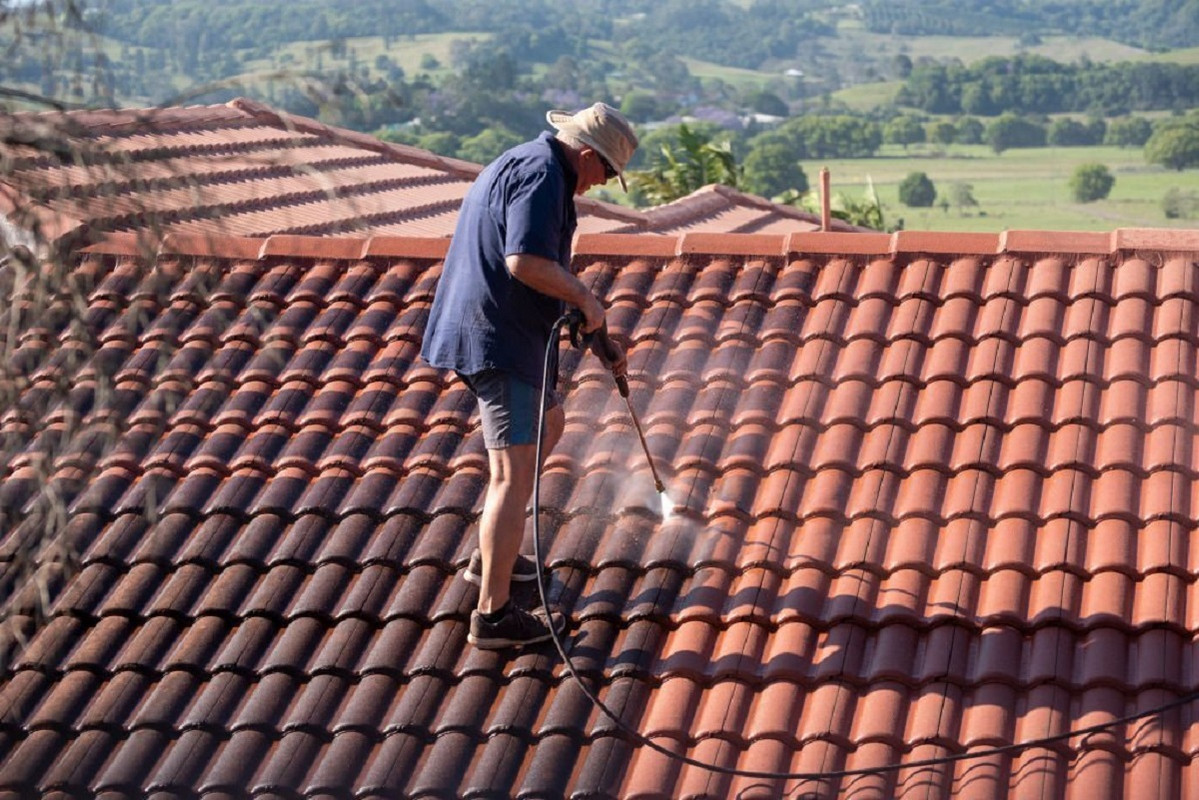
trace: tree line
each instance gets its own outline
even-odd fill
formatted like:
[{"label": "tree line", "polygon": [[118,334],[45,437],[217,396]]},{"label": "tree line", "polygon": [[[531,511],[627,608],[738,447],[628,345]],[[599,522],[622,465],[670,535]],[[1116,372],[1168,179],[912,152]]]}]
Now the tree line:
[{"label": "tree line", "polygon": [[[365,0],[361,6],[348,0],[296,0],[314,17],[294,24],[354,33],[370,13],[351,19],[356,11],[395,11],[397,19],[421,17],[426,25],[448,24],[437,15],[453,11],[466,26],[481,26],[490,12],[499,35],[475,41],[455,40],[445,64],[428,64],[435,73],[406,74],[388,55],[391,21],[381,25],[385,48],[366,61],[344,37],[315,43],[311,54],[319,81],[276,80],[230,84],[205,91],[202,102],[221,102],[248,93],[284,110],[479,163],[543,129],[545,107],[572,108],[600,99],[619,106],[638,124],[689,121],[689,129],[726,148],[708,151],[699,169],[657,160],[660,147],[642,147],[635,169],[720,176],[721,152],[733,154],[736,177],[715,179],[770,198],[807,190],[800,161],[873,157],[883,144],[986,144],[998,152],[1017,147],[1111,145],[1145,148],[1148,159],[1176,169],[1191,166],[1192,125],[1184,119],[1153,123],[1138,115],[1093,113],[1085,119],[1048,119],[1042,111],[1078,77],[1101,73],[1094,64],[1063,65],[1044,58],[987,59],[974,65],[914,64],[900,99],[925,113],[902,112],[893,105],[864,114],[845,111],[826,98],[787,96],[787,83],[745,91],[715,79],[697,80],[683,61],[644,38],[619,39],[619,48],[635,57],[619,65],[596,47],[587,57],[571,55],[594,35],[619,36],[621,22],[601,11],[635,11],[651,30],[674,25],[679,48],[705,28],[684,14],[688,9],[701,21],[735,23],[738,17],[720,0],[607,0],[587,5],[567,31],[560,8],[544,0],[512,5],[475,0],[448,0],[427,16],[427,0]],[[221,26],[206,34],[195,27],[199,21],[233,20],[253,6],[263,15],[256,24],[269,25],[278,7],[239,0],[203,3],[180,0],[168,12],[159,0],[105,0],[143,26],[133,26],[128,38],[151,35],[196,39],[193,49],[148,49],[126,44],[116,60],[101,49],[69,52],[76,75],[68,86],[33,47],[0,66],[0,72],[42,82],[46,96],[66,95],[86,102],[128,94],[134,81],[171,81],[163,62],[216,79],[244,68],[238,58],[259,51],[220,50]],[[1175,64],[1117,65],[1178,106],[1199,88],[1199,80],[1160,80]],[[800,11],[796,29],[779,25],[778,36],[796,36],[815,0],[754,0],[750,6],[777,22],[790,11]],[[986,85],[987,114],[963,112],[962,98],[972,84]],[[745,121],[749,110],[778,116],[781,125]],[[650,182],[634,197],[650,203],[665,198]],[[527,26],[516,10],[546,24],[542,29]],[[227,58],[195,58],[205,46]],[[677,149],[682,138],[676,124],[667,145]],[[541,60],[545,68],[531,69],[529,59]],[[152,35],[146,26],[166,26]]]},{"label": "tree line", "polygon": [[1012,58],[990,57],[971,64],[922,63],[914,66],[897,96],[897,103],[937,114],[968,114],[992,116],[1007,112],[1048,113],[1096,111],[1111,115],[1150,110],[1188,110],[1199,105],[1199,65],[1156,62],[1104,64],[1083,63],[1067,64],[1036,55],[1021,55]]},{"label": "tree line", "polygon": [[338,0],[295,0],[278,4],[249,0],[97,0],[89,16],[97,32],[134,44],[150,47],[172,46],[193,49],[202,37],[235,48],[276,47],[294,42],[383,35],[395,37],[429,33],[486,33],[500,36],[517,29],[537,31],[566,51],[576,51],[590,41],[601,40],[678,55],[704,54],[705,59],[726,65],[755,68],[770,58],[793,58],[803,41],[835,34],[835,28],[816,14],[826,9],[808,0],[753,0],[749,7],[726,0],[605,0],[593,3],[554,3],[549,0]]},{"label": "tree line", "polygon": [[[1199,166],[1199,111],[1153,122],[1141,118],[1058,120],[1049,127],[1011,113],[985,123],[970,116],[955,121],[925,120],[904,114],[884,123],[847,115],[816,115],[789,120],[777,128],[739,137],[710,124],[681,125],[656,130],[645,136],[631,184],[631,198],[639,205],[670,202],[708,183],[721,183],[782,202],[807,207],[814,201],[801,161],[831,158],[867,158],[875,155],[883,143],[906,145],[919,142],[987,144],[998,153],[1010,148],[1060,145],[1104,144],[1144,148],[1145,160],[1178,170]],[[1080,203],[1106,198],[1116,180],[1104,164],[1094,162],[1082,165],[1071,178],[1070,193]],[[845,220],[875,228],[884,228],[881,204],[868,193],[864,199],[839,197]],[[901,203],[914,207],[931,207],[939,196],[925,173],[913,172],[899,187]],[[1193,217],[1199,205],[1194,191],[1177,191],[1163,197],[1163,209],[1168,219]],[[968,184],[956,184],[940,199],[943,207],[955,206],[961,211],[976,204]]]},{"label": "tree line", "polygon": [[998,34],[1037,37],[1033,32],[1099,36],[1141,47],[1189,47],[1199,45],[1199,0],[1056,0],[1052,2],[1028,2],[1024,0],[979,0],[966,9],[959,0],[870,0],[863,6],[866,27],[874,32],[916,35],[955,35],[986,36]]},{"label": "tree line", "polygon": [[861,15],[870,30],[908,34],[979,35],[1013,34],[1032,39],[1051,33],[1102,36],[1153,48],[1199,46],[1199,0],[1056,0],[1051,4],[1021,0],[976,0],[964,8],[958,0],[873,0],[864,4],[847,0],[820,3],[815,0],[598,0],[584,3],[559,3],[545,0],[292,0],[285,4],[251,0],[91,0],[87,17],[95,31],[133,45],[198,50],[203,45],[236,49],[275,48],[294,42],[373,36],[399,37],[429,33],[482,33],[502,35],[515,28],[533,29],[575,56],[581,56],[588,42],[602,40],[633,52],[657,52],[680,57],[696,57],[727,66],[762,69],[775,62],[805,59],[838,35],[837,19]]}]

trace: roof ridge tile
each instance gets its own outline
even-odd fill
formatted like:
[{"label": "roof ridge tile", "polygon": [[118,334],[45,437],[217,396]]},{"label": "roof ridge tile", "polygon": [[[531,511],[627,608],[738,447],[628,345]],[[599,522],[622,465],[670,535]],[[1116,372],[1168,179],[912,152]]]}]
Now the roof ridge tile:
[{"label": "roof ridge tile", "polygon": [[653,257],[670,258],[679,254],[681,236],[668,236],[651,233],[589,233],[577,235],[573,250],[575,255],[592,256],[605,255],[636,258]]},{"label": "roof ridge tile", "polygon": [[730,234],[699,232],[687,232],[678,237],[677,255],[682,256],[694,254],[739,256],[784,256],[785,235],[780,234],[734,233]]},{"label": "roof ridge tile", "polygon": [[851,233],[835,231],[805,231],[788,234],[784,247],[786,254],[795,255],[801,254],[856,255],[887,255],[895,252],[893,234],[878,232]]},{"label": "roof ridge tile", "polygon": [[1007,253],[1068,254],[1082,255],[1087,254],[1109,254],[1112,250],[1112,237],[1109,233],[1084,231],[1006,230],[1000,233],[1000,250]]},{"label": "roof ridge tile", "polygon": [[275,234],[264,239],[257,258],[262,259],[273,257],[297,257],[336,260],[356,260],[361,258],[367,239],[343,237],[327,237],[292,234]]},{"label": "roof ridge tile", "polygon": [[965,254],[996,254],[1000,252],[1000,235],[993,233],[977,233],[955,232],[951,233],[932,231],[901,230],[894,234],[893,244],[894,252],[899,253],[960,255]]},{"label": "roof ridge tile", "polygon": [[376,236],[367,240],[360,257],[364,259],[373,258],[381,258],[444,259],[450,242],[449,237],[384,236]]},{"label": "roof ridge tile", "polygon": [[1170,253],[1183,252],[1193,253],[1199,250],[1199,229],[1155,228],[1117,228],[1110,233],[1111,241],[1110,252],[1147,250]]}]

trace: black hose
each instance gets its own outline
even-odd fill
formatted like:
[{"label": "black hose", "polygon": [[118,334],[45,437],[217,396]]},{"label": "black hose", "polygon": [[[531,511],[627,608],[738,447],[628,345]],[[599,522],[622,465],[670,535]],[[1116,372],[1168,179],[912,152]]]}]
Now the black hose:
[{"label": "black hose", "polygon": [[535,468],[532,503],[534,556],[536,564],[538,593],[554,645],[569,675],[592,704],[630,738],[635,745],[645,747],[684,764],[724,775],[780,781],[832,781],[846,778],[885,774],[908,769],[926,768],[999,755],[1009,755],[1101,732],[1168,711],[1199,700],[1199,690],[1189,693],[1175,700],[1147,710],[1106,722],[1029,741],[941,757],[875,767],[814,773],[760,771],[723,767],[673,752],[651,740],[626,723],[601,700],[585,683],[567,652],[560,633],[553,623],[547,592],[545,571],[541,549],[540,520],[540,489],[544,420],[548,409],[545,387],[561,331],[573,319],[568,313],[555,322],[545,352],[538,420]]}]

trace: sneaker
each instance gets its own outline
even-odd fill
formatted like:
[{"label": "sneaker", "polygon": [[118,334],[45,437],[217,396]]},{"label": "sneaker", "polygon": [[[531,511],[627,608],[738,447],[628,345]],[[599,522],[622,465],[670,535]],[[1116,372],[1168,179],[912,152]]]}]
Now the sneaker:
[{"label": "sneaker", "polygon": [[[533,613],[509,604],[508,611],[496,622],[490,623],[485,620],[478,610],[472,611],[467,641],[480,649],[499,649],[512,646],[520,646],[542,642],[551,638],[550,624],[546,619],[543,612]],[[552,614],[552,621],[555,631],[560,633],[564,628],[564,616],[555,610]]]},{"label": "sneaker", "polygon": [[[537,576],[537,566],[534,559],[519,553],[513,568],[511,580],[515,582],[527,582],[535,580]],[[472,584],[481,585],[483,568],[481,552],[477,547],[473,552],[465,574],[465,579]]]}]

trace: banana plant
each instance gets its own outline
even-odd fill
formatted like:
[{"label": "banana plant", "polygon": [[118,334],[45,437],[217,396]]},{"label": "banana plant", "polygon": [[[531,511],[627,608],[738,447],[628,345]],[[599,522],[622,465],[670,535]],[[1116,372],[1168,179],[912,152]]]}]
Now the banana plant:
[{"label": "banana plant", "polygon": [[708,184],[722,184],[738,189],[741,179],[741,169],[736,160],[729,139],[715,140],[701,132],[693,130],[684,123],[677,127],[677,143],[664,145],[653,155],[648,169],[632,173],[630,182],[637,192],[648,202],[655,205],[670,202],[685,196]]}]

